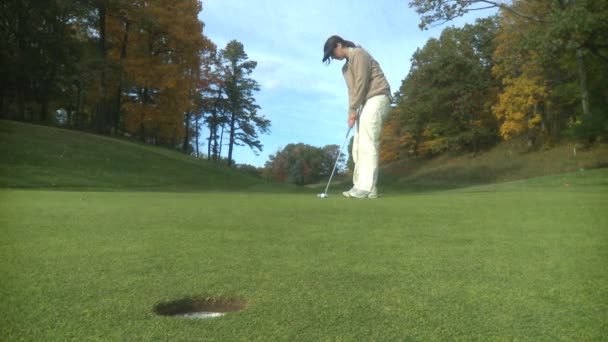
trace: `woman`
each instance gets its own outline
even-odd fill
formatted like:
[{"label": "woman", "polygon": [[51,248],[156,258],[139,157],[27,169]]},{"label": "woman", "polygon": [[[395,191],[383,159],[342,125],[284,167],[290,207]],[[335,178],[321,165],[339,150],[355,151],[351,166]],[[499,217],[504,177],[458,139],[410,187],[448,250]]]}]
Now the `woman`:
[{"label": "woman", "polygon": [[379,65],[367,51],[351,42],[335,35],[328,38],[324,46],[323,62],[329,64],[331,59],[346,60],[342,72],[347,84],[349,97],[348,127],[352,128],[357,122],[352,149],[352,154],[355,165],[353,176],[353,188],[348,191],[343,192],[343,196],[357,198],[377,198],[378,194],[376,185],[377,180],[379,153],[379,140],[382,124],[388,113],[390,106],[390,87]]}]

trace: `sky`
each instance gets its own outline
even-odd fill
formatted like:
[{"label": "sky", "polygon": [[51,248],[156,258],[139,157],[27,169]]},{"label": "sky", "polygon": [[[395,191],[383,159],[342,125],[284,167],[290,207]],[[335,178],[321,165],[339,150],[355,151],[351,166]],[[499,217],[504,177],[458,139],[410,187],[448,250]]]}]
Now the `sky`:
[{"label": "sky", "polygon": [[[341,145],[348,129],[347,122],[348,98],[346,84],[341,73],[342,61],[335,60],[328,66],[322,63],[323,45],[329,36],[336,34],[365,48],[379,63],[391,87],[391,93],[396,92],[409,71],[411,56],[418,48],[422,48],[428,39],[438,37],[446,25],[423,31],[418,28],[420,16],[407,6],[408,0],[363,0],[359,1],[335,0],[310,0],[297,2],[276,0],[203,0],[203,10],[198,17],[204,24],[203,33],[221,49],[231,40],[242,42],[249,59],[259,63],[251,76],[260,84],[261,90],[253,95],[261,108],[258,112],[271,121],[270,133],[259,135],[264,150],[257,155],[246,146],[236,146],[233,157],[236,163],[263,167],[270,156],[291,143],[303,143],[314,146]],[[461,26],[478,18],[490,15],[492,11],[484,11],[450,22],[449,25]]]}]

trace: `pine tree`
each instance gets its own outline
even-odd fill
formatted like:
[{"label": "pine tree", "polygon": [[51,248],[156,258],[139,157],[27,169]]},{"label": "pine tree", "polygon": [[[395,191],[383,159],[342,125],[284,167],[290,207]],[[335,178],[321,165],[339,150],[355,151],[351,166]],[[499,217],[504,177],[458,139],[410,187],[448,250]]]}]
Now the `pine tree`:
[{"label": "pine tree", "polygon": [[227,126],[229,131],[228,154],[228,162],[231,166],[233,162],[232,156],[235,145],[246,145],[252,149],[255,153],[262,150],[263,146],[258,139],[258,133],[269,133],[270,121],[263,116],[258,114],[259,107],[256,103],[253,95],[255,91],[259,91],[260,87],[256,81],[249,77],[257,65],[257,62],[248,60],[248,57],[244,50],[243,44],[235,40],[231,40],[227,45],[220,53],[225,73],[224,88],[227,98],[226,115],[227,113]]}]

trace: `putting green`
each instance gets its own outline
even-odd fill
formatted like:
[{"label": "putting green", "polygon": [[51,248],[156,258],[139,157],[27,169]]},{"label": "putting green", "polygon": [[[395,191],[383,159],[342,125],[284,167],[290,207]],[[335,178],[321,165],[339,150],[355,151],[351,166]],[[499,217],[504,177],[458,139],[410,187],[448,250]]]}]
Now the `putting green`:
[{"label": "putting green", "polygon": [[[608,308],[608,233],[606,171],[595,171],[583,176],[570,175],[567,188],[559,177],[456,191],[390,195],[376,200],[353,200],[334,193],[322,200],[311,194],[233,193],[0,191],[0,266],[2,270],[0,336],[2,340],[58,341],[73,340],[272,341],[363,340],[517,340],[544,341],[567,340],[602,340],[608,333],[604,318]],[[153,311],[156,304],[193,296],[205,298],[241,298],[248,304],[243,310],[212,319],[192,320],[160,316]]]}]

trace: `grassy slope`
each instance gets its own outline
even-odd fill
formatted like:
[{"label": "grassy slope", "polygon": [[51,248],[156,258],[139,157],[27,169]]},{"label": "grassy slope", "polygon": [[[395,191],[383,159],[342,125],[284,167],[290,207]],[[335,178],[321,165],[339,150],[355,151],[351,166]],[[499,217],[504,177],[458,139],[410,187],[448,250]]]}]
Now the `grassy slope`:
[{"label": "grassy slope", "polygon": [[443,155],[430,160],[411,160],[394,163],[384,168],[381,174],[381,182],[392,188],[423,187],[423,188],[434,187],[442,188],[449,187],[458,187],[511,181],[556,174],[573,172],[602,167],[608,167],[608,144],[601,144],[589,149],[578,149],[575,156],[573,152],[573,144],[564,144],[548,150],[533,151],[529,152],[526,147],[517,141],[501,144],[488,151],[483,152],[474,157],[470,155]]},{"label": "grassy slope", "polygon": [[0,187],[27,188],[50,188],[129,189],[162,190],[275,190],[281,187],[244,174],[232,169],[161,148],[80,132],[0,120]]},{"label": "grassy slope", "polygon": [[[169,150],[81,132],[0,120],[0,187],[24,188],[119,189],[135,189],[176,191],[191,190],[295,190],[290,187],[279,186],[216,164],[197,159]],[[467,155],[455,156],[445,155],[431,160],[398,162],[383,168],[380,177],[380,187],[383,193],[389,190],[441,189],[508,181],[593,168],[608,165],[608,144],[603,144],[589,150],[580,150],[573,156],[572,147],[565,145],[547,151],[527,152],[515,143],[506,143],[473,158]],[[337,189],[347,188],[350,183],[349,177],[335,177],[333,184]],[[322,182],[310,188],[321,189],[327,184]]]}]

